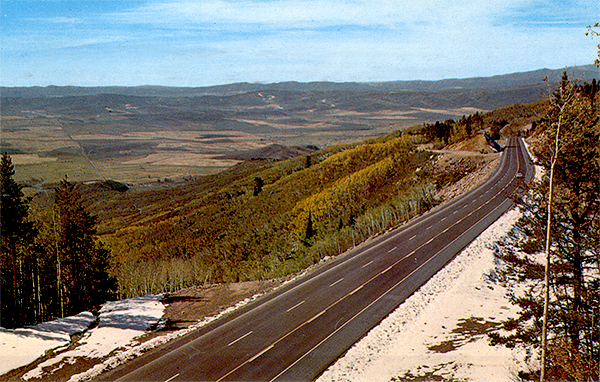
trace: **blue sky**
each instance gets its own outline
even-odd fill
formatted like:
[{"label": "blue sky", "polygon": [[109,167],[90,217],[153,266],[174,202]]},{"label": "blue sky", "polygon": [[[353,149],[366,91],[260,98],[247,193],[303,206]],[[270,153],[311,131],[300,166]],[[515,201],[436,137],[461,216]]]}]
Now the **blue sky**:
[{"label": "blue sky", "polygon": [[356,81],[361,82],[476,77],[547,68],[555,69],[593,63],[597,42],[585,36],[586,26],[600,20],[600,1],[510,0],[487,1],[481,0],[420,0],[416,1],[358,0],[199,0],[96,1],[80,0],[1,0],[1,85],[8,86],[77,85],[82,86],[125,85],[204,86],[237,82],[322,81]]}]

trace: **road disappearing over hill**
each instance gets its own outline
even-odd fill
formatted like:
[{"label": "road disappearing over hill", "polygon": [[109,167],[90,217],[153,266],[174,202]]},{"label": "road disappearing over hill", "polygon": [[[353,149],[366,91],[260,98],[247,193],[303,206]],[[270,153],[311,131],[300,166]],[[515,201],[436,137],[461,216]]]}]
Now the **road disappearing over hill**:
[{"label": "road disappearing over hill", "polygon": [[300,381],[313,380],[334,361],[413,293],[485,229],[513,205],[511,196],[533,177],[533,167],[521,139],[510,138],[497,169],[487,181],[465,195],[435,209],[408,224],[387,233],[318,270],[298,279],[242,308],[191,333],[152,351],[100,377],[105,380],[136,381]]}]

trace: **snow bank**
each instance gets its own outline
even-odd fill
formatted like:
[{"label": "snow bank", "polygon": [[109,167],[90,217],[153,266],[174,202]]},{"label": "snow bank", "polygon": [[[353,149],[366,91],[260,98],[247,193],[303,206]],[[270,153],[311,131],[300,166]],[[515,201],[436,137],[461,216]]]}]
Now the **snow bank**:
[{"label": "snow bank", "polygon": [[11,330],[9,329],[0,328],[0,375],[6,373],[11,370],[29,364],[41,356],[46,352],[69,344],[71,335],[84,332],[97,319],[91,312],[84,312],[75,316],[59,319],[52,321],[43,323],[30,327]]},{"label": "snow bank", "polygon": [[[544,172],[544,170],[542,166],[534,164],[534,167],[533,165],[535,171],[533,179],[535,182],[539,182],[543,180]],[[535,158],[531,150],[530,145],[524,140],[523,140],[526,150],[527,151],[530,158],[535,162]]]},{"label": "snow bank", "polygon": [[353,347],[318,379],[319,382],[338,381],[386,381],[404,377],[432,379],[441,376],[450,379],[477,381],[512,381],[518,362],[523,357],[522,350],[488,346],[486,332],[498,327],[499,322],[515,314],[517,309],[508,303],[506,296],[507,289],[492,281],[496,264],[492,244],[510,232],[521,214],[516,209],[508,212],[485,231],[451,262],[431,279]]},{"label": "snow bank", "polygon": [[95,358],[103,358],[116,349],[134,345],[136,338],[146,333],[148,329],[157,324],[163,315],[165,306],[159,301],[163,295],[152,295],[116,301],[107,302],[99,312],[99,325],[85,333],[72,349],[61,353],[41,363],[34,369],[26,373],[22,378],[26,380],[39,377],[43,374],[58,370],[66,363],[73,363],[78,357]]}]

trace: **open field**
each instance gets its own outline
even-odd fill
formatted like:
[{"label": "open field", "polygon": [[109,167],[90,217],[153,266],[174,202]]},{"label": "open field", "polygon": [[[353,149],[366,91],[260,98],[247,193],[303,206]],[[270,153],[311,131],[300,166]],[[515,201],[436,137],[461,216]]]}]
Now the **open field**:
[{"label": "open field", "polygon": [[[271,147],[301,147],[324,148],[331,145],[353,143],[424,123],[453,119],[517,102],[529,101],[539,98],[538,87],[486,90],[452,89],[434,92],[417,91],[363,90],[284,90],[281,85],[267,85],[261,90],[216,95],[180,96],[138,96],[118,94],[98,94],[71,96],[63,94],[38,96],[23,89],[18,97],[2,97],[2,135],[0,149],[12,155],[16,168],[16,180],[34,186],[56,182],[66,175],[72,180],[83,181],[112,179],[130,184],[140,184],[190,176],[212,174],[239,163],[240,158],[269,158],[280,159],[294,155]],[[47,91],[67,91],[60,87]]]}]

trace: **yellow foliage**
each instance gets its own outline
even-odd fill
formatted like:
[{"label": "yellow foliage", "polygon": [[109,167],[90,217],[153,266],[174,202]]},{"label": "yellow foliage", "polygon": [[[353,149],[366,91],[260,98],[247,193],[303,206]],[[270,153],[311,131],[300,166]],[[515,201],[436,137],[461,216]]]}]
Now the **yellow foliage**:
[{"label": "yellow foliage", "polygon": [[349,201],[354,200],[361,196],[366,190],[370,186],[377,183],[377,179],[386,176],[394,166],[395,162],[394,157],[387,157],[382,160],[336,181],[329,187],[298,202],[295,207],[292,214],[293,218],[291,225],[293,230],[300,231],[306,226],[309,211],[315,220],[328,215],[333,215],[345,206]]}]

